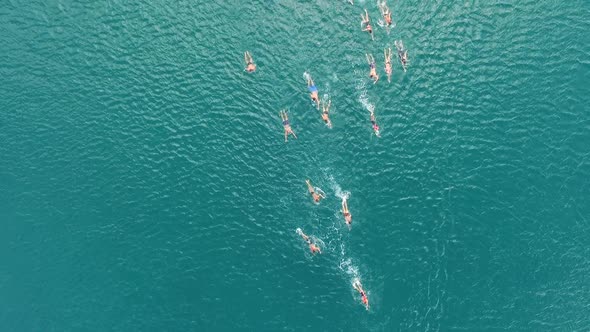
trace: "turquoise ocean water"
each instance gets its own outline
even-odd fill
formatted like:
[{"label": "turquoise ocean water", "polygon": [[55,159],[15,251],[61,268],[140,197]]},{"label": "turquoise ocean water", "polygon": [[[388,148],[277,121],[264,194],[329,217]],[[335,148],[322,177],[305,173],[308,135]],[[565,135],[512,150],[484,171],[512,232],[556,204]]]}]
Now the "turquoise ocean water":
[{"label": "turquoise ocean water", "polygon": [[[333,0],[109,1],[4,0],[0,9],[0,331],[590,331],[590,7],[589,1],[389,1],[396,27],[388,33],[376,24],[380,14],[376,2]],[[383,48],[402,38],[412,61],[405,74],[395,58],[393,79],[388,85],[383,68]],[[331,97],[333,129],[327,129],[309,100],[303,74],[312,74],[322,96]],[[323,253],[313,257],[295,230],[299,227],[322,242]],[[286,107],[298,139],[285,143],[278,111]],[[340,196],[348,192],[354,227],[348,231],[339,212]],[[382,78],[375,86],[369,81],[365,53],[374,54]],[[365,310],[350,283],[360,277],[371,301],[370,311]],[[328,195],[319,205],[313,204],[303,181],[308,178]],[[374,23],[375,42],[360,30],[360,15],[366,7]],[[251,51],[259,69],[251,75],[243,71],[243,51]],[[372,135],[368,110],[373,108],[382,132],[381,139]]]}]

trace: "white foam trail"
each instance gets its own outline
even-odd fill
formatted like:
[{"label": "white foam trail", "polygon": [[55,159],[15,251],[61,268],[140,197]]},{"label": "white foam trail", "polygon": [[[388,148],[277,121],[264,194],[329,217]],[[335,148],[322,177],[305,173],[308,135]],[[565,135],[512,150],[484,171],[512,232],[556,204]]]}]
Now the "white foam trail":
[{"label": "white foam trail", "polygon": [[325,245],[324,241],[317,237],[313,235],[310,236],[310,237],[313,243],[320,247],[321,251],[322,250],[326,249],[326,245]]},{"label": "white foam trail", "polygon": [[311,79],[311,76],[306,70],[303,74],[303,78],[304,78],[306,82]]},{"label": "white foam trail", "polygon": [[352,280],[356,279],[360,279],[360,277],[358,269],[359,268],[354,265],[353,266],[352,260],[349,258],[341,261],[339,266],[341,270],[347,274],[351,279]]},{"label": "white foam trail", "polygon": [[375,107],[374,104],[370,103],[367,92],[366,83],[363,79],[359,79],[359,80],[356,86],[356,90],[360,92],[358,100],[363,106],[366,110],[370,112],[374,112]]},{"label": "white foam trail", "polygon": [[330,183],[332,188],[335,193],[335,195],[343,200],[346,199],[348,199],[350,195],[350,192],[344,192],[340,186],[330,174],[329,179]]},{"label": "white foam trail", "polygon": [[372,112],[374,112],[375,107],[374,104],[370,103],[367,95],[367,91],[365,90],[364,90],[359,97],[359,101],[367,111]]}]

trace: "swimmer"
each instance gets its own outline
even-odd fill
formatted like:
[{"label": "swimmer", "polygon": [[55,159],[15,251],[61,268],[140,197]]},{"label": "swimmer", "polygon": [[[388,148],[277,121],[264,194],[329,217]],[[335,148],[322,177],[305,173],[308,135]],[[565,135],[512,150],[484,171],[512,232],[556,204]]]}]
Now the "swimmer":
[{"label": "swimmer", "polygon": [[310,77],[308,80],[308,89],[310,93],[310,97],[313,103],[314,102],[317,106],[318,111],[320,107],[320,103],[318,95],[318,90],[314,83],[312,78]]},{"label": "swimmer", "polygon": [[253,61],[253,59],[249,51],[246,51],[244,54],[244,59],[246,63],[246,67],[245,70],[249,72],[253,72],[256,70],[256,66]]},{"label": "swimmer", "polygon": [[325,100],[322,104],[322,113],[321,115],[323,120],[329,128],[332,128],[332,124],[329,118],[329,109],[331,105],[331,100],[329,100],[327,106],[325,102]]},{"label": "swimmer", "polygon": [[319,253],[321,254],[321,249],[311,241],[310,237],[306,235],[301,231],[299,233],[309,246],[310,250],[312,254]]},{"label": "swimmer", "polygon": [[376,136],[379,137],[380,137],[380,129],[376,122],[376,119],[373,111],[371,109],[370,112],[370,118],[372,125],[373,130]]},{"label": "swimmer", "polygon": [[403,44],[401,40],[397,41],[394,42],[394,43],[397,49],[398,55],[399,58],[403,68],[403,69],[405,73],[408,61],[408,53]]},{"label": "swimmer", "polygon": [[313,198],[314,202],[319,203],[319,201],[323,198],[325,198],[320,194],[316,193],[314,187],[311,185],[310,180],[306,180],[306,181],[308,188],[309,191]]},{"label": "swimmer", "polygon": [[378,4],[379,8],[382,15],[387,26],[387,27],[391,27],[392,24],[391,11],[388,7],[385,1],[384,1]]},{"label": "swimmer", "polygon": [[389,83],[391,80],[392,71],[391,56],[391,48],[387,48],[389,49],[384,49],[385,65],[385,71],[387,75],[388,81]]},{"label": "swimmer", "polygon": [[374,85],[379,80],[379,76],[376,71],[376,66],[375,61],[372,55],[373,54],[366,54],[366,56],[368,63],[370,67],[370,72],[369,77],[373,79],[374,81]]},{"label": "swimmer", "polygon": [[354,288],[360,293],[362,302],[365,306],[367,310],[369,309],[369,305],[368,298],[365,291],[364,290],[361,285],[360,281],[355,281],[355,283],[353,285]]},{"label": "swimmer", "polygon": [[286,110],[282,110],[281,109],[280,114],[284,128],[285,143],[286,142],[288,141],[288,135],[291,134],[297,139],[297,137],[291,127],[289,122],[288,117]]},{"label": "swimmer", "polygon": [[342,200],[342,210],[346,224],[350,227],[351,226],[352,218],[352,217],[349,211],[347,203],[347,200],[346,195]]},{"label": "swimmer", "polygon": [[365,26],[366,27],[361,30],[363,31],[367,31],[371,36],[372,40],[374,40],[373,32],[368,13],[366,9],[365,10],[365,15],[361,14],[362,21],[361,22],[361,28],[364,24]]}]

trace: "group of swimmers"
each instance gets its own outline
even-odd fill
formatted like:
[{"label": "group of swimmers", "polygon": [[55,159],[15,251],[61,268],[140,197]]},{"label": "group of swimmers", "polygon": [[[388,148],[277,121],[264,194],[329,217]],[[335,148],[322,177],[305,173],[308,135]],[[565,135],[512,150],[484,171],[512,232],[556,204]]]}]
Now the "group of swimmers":
[{"label": "group of swimmers", "polygon": [[[393,26],[392,13],[385,1],[378,3],[379,9],[384,21],[384,24],[387,30]],[[399,59],[405,73],[408,62],[408,53],[401,40],[397,41],[393,42],[396,47]],[[369,78],[373,79],[373,84],[376,84],[379,79],[379,75],[377,72],[376,62],[372,54],[367,53],[366,58],[369,68]],[[393,70],[391,59],[392,53],[391,47],[389,47],[384,49],[385,72],[389,83],[390,83]],[[367,9],[365,9],[364,14],[361,14],[361,30],[369,33],[373,41],[374,39],[374,35]],[[380,128],[376,122],[376,118],[373,110],[370,108],[370,119],[374,133],[378,137],[380,137]]]},{"label": "group of swimmers", "polygon": [[[307,75],[307,86],[311,100],[315,107],[320,111],[321,117],[325,124],[331,129],[332,125],[329,115],[331,104],[331,99],[320,101],[318,89],[310,75]],[[394,26],[392,18],[392,12],[384,1],[378,3],[379,10],[383,18],[383,22],[379,21],[379,25],[384,26],[388,30]],[[408,63],[408,53],[401,40],[395,40],[394,44],[396,48],[399,60],[404,71],[406,71]],[[288,140],[288,136],[291,135],[296,139],[298,139],[290,124],[286,109],[279,112],[284,129],[284,138],[286,143]],[[391,46],[384,49],[384,57],[385,71],[388,82],[391,82],[391,77],[393,72],[393,68],[391,60],[392,52]],[[373,80],[373,85],[378,82],[379,76],[375,59],[372,54],[366,53],[366,59],[370,69],[369,78]],[[361,14],[361,30],[369,33],[373,41],[374,39],[374,32],[367,9],[365,9],[363,14]],[[313,241],[311,237],[305,234],[301,229],[297,229],[297,232],[303,239],[307,243],[312,254],[321,254],[321,249],[318,244]],[[306,180],[308,190],[314,202],[319,203],[325,196],[322,191],[317,189],[311,184],[310,180]],[[369,305],[368,297],[359,280],[357,278],[353,283],[353,288],[360,294],[363,305],[368,309]],[[352,216],[348,208],[347,197],[342,199],[342,212],[345,224],[350,228],[352,223]],[[246,64],[245,71],[250,72],[256,71],[256,65],[250,52],[247,50],[244,54],[244,60]],[[376,121],[374,111],[370,109],[370,120],[373,131],[376,136],[380,137],[380,129]],[[354,4],[352,0],[348,0],[349,4]]]},{"label": "group of swimmers", "polygon": [[[320,247],[313,241],[311,237],[307,235],[298,227],[297,232],[303,239],[307,243],[312,254],[321,253]],[[315,188],[311,183],[309,179],[307,179],[306,184],[309,192],[312,198],[315,203],[321,203],[319,202],[326,197],[320,190]],[[342,200],[342,212],[345,224],[347,225],[349,229],[351,228],[352,218],[348,205],[346,195]],[[367,295],[358,279],[353,282],[353,288],[358,291],[361,296],[361,301],[368,311],[369,303]]]},{"label": "group of swimmers", "polygon": [[[400,40],[394,42],[404,72],[406,71],[408,62],[408,55],[407,51],[403,46],[403,42]],[[386,29],[392,27],[393,22],[391,16],[391,11],[385,2],[378,3],[378,5],[383,18]],[[374,39],[373,27],[371,26],[368,12],[365,8],[365,13],[361,15],[361,30],[369,33],[373,41]],[[391,54],[392,54],[391,47],[384,49],[385,70],[389,83],[391,80],[392,71]],[[374,84],[379,80],[379,76],[376,71],[376,64],[372,54],[366,54],[367,59],[370,69],[369,77],[372,79]]]}]

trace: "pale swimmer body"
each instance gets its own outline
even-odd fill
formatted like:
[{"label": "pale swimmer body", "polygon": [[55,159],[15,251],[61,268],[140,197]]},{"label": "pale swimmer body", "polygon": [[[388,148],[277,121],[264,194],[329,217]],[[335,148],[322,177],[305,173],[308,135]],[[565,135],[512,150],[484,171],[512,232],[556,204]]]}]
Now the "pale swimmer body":
[{"label": "pale swimmer body", "polygon": [[353,287],[358,291],[361,296],[361,301],[367,310],[369,309],[369,303],[368,298],[359,280],[355,280],[353,283]]},{"label": "pale swimmer body", "polygon": [[409,59],[408,61],[408,52],[405,48],[402,41],[401,40],[393,42],[395,44],[398,54],[398,56],[402,65],[404,71],[405,73],[406,69]]},{"label": "pale swimmer body", "polygon": [[330,119],[329,116],[329,111],[331,104],[331,100],[328,100],[328,102],[326,105],[325,100],[322,104],[322,115],[321,113],[322,119],[328,127],[328,128],[332,128],[332,124]]},{"label": "pale swimmer body", "polygon": [[376,118],[373,111],[371,109],[370,112],[370,119],[372,126],[372,128],[374,132],[377,137],[380,137],[380,129],[377,123],[376,122]]},{"label": "pale swimmer body", "polygon": [[342,211],[345,221],[349,228],[351,227],[352,220],[352,216],[348,208],[347,199],[346,195],[342,200]]},{"label": "pale swimmer body", "polygon": [[371,37],[372,40],[374,40],[373,30],[371,25],[370,23],[370,19],[367,11],[365,8],[365,15],[361,14],[361,19],[362,19],[361,23],[361,27],[365,26],[362,29],[362,31],[365,31],[369,33]]},{"label": "pale swimmer body", "polygon": [[299,227],[296,231],[304,240],[309,246],[310,250],[312,254],[318,253],[321,254],[321,248],[311,241],[310,237],[303,233],[303,232]]},{"label": "pale swimmer body", "polygon": [[310,93],[310,97],[313,103],[314,102],[316,105],[317,109],[319,109],[320,105],[320,102],[318,94],[318,90],[311,76],[307,79],[308,90]]},{"label": "pale swimmer body", "polygon": [[391,80],[392,71],[391,56],[392,53],[391,48],[386,48],[388,49],[384,49],[385,66],[385,70],[388,80],[389,84]]},{"label": "pale swimmer body", "polygon": [[387,5],[385,1],[384,1],[378,4],[379,8],[384,20],[387,27],[391,27],[392,24],[391,11]]},{"label": "pale swimmer body", "polygon": [[376,64],[374,58],[372,54],[366,54],[367,61],[369,65],[370,71],[369,77],[374,80],[373,84],[377,83],[378,79],[379,81],[379,76],[376,71]]},{"label": "pale swimmer body", "polygon": [[310,180],[306,180],[306,183],[308,187],[308,189],[315,203],[319,203],[322,198],[326,198],[321,193],[317,193],[314,187],[311,185]]},{"label": "pale swimmer body", "polygon": [[291,127],[290,124],[286,110],[281,110],[280,113],[281,118],[283,126],[284,126],[284,138],[286,143],[288,140],[288,136],[289,134],[293,135],[294,138],[297,139],[297,137]]},{"label": "pale swimmer body", "polygon": [[246,67],[245,70],[249,72],[253,72],[256,70],[256,66],[251,55],[249,51],[246,51],[244,54],[244,59],[246,63]]}]

